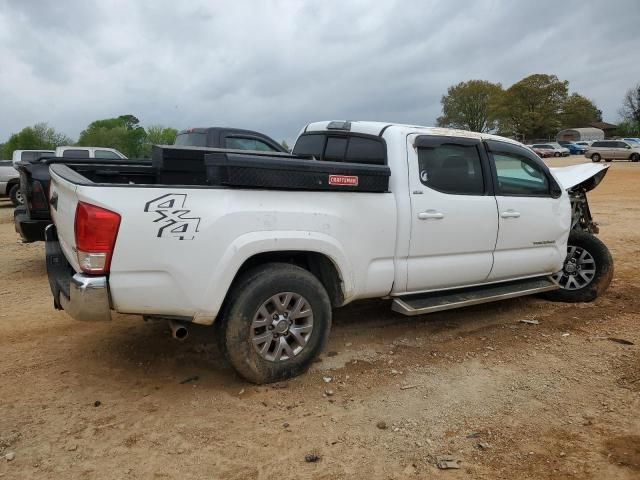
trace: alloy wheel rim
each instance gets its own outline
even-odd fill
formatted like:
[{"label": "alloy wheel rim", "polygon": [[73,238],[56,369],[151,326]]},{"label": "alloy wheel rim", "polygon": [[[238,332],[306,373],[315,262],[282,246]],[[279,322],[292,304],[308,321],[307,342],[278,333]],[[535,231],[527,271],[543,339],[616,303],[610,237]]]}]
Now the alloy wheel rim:
[{"label": "alloy wheel rim", "polygon": [[22,194],[20,189],[19,188],[16,194],[16,200],[17,200],[19,204],[24,204],[24,202]]},{"label": "alloy wheel rim", "polygon": [[592,255],[585,248],[574,246],[569,246],[567,255],[564,265],[563,270],[557,273],[553,277],[554,281],[560,285],[560,287],[566,290],[577,290],[585,287],[591,283],[596,273],[596,264]]},{"label": "alloy wheel rim", "polygon": [[251,343],[260,356],[267,361],[278,362],[288,360],[300,354],[307,344],[312,333],[314,317],[310,303],[303,296],[293,292],[282,292],[274,295],[261,304],[254,316],[251,326]]}]

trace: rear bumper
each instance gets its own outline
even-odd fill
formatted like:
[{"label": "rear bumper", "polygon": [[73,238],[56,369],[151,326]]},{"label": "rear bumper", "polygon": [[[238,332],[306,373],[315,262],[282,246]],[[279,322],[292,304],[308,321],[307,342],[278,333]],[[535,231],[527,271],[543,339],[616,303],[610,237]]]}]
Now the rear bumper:
[{"label": "rear bumper", "polygon": [[51,224],[51,220],[35,220],[31,218],[26,207],[17,207],[14,211],[14,224],[16,232],[18,233],[24,242],[28,243],[38,241],[44,241],[45,237],[44,233],[47,226]]},{"label": "rear bumper", "polygon": [[111,320],[111,308],[107,276],[91,276],[75,272],[65,258],[58,241],[55,225],[51,225],[46,228],[45,236],[46,264],[48,278],[56,309],[63,309],[73,318],[80,321],[106,321]]}]

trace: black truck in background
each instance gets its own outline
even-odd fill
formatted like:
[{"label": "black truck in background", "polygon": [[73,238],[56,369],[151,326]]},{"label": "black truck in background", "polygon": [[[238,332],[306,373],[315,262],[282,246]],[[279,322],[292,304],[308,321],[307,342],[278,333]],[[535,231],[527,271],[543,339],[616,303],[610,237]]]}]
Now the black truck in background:
[{"label": "black truck in background", "polygon": [[[51,222],[48,197],[50,179],[49,166],[54,163],[93,163],[98,162],[102,165],[108,164],[113,165],[134,163],[142,167],[151,165],[151,159],[130,159],[126,160],[87,158],[44,157],[31,161],[18,162],[15,166],[20,174],[20,187],[25,203],[14,210],[14,223],[16,231],[24,242],[44,241],[44,230]],[[264,134],[249,130],[219,127],[192,128],[179,131],[174,145],[183,146],[202,147],[269,152],[290,153],[277,142]]]}]

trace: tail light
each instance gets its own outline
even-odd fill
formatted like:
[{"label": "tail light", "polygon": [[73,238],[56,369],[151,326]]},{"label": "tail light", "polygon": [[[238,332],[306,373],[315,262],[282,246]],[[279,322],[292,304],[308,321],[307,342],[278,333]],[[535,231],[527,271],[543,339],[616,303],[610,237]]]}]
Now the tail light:
[{"label": "tail light", "polygon": [[44,190],[41,183],[37,181],[32,182],[30,195],[28,198],[30,205],[30,210],[47,210],[48,208],[47,202]]},{"label": "tail light", "polygon": [[76,209],[75,222],[75,237],[78,261],[81,269],[86,273],[95,274],[101,274],[108,273],[121,218],[119,214],[87,203],[79,202]]}]

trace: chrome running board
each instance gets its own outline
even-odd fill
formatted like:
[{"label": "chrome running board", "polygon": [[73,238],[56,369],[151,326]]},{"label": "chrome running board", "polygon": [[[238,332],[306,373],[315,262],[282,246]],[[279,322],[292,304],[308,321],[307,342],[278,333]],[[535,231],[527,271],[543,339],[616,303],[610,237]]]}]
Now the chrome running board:
[{"label": "chrome running board", "polygon": [[408,316],[412,316],[452,309],[475,305],[555,290],[560,287],[549,277],[539,277],[532,279],[528,279],[474,287],[422,294],[407,295],[395,298],[392,304],[392,310]]}]

